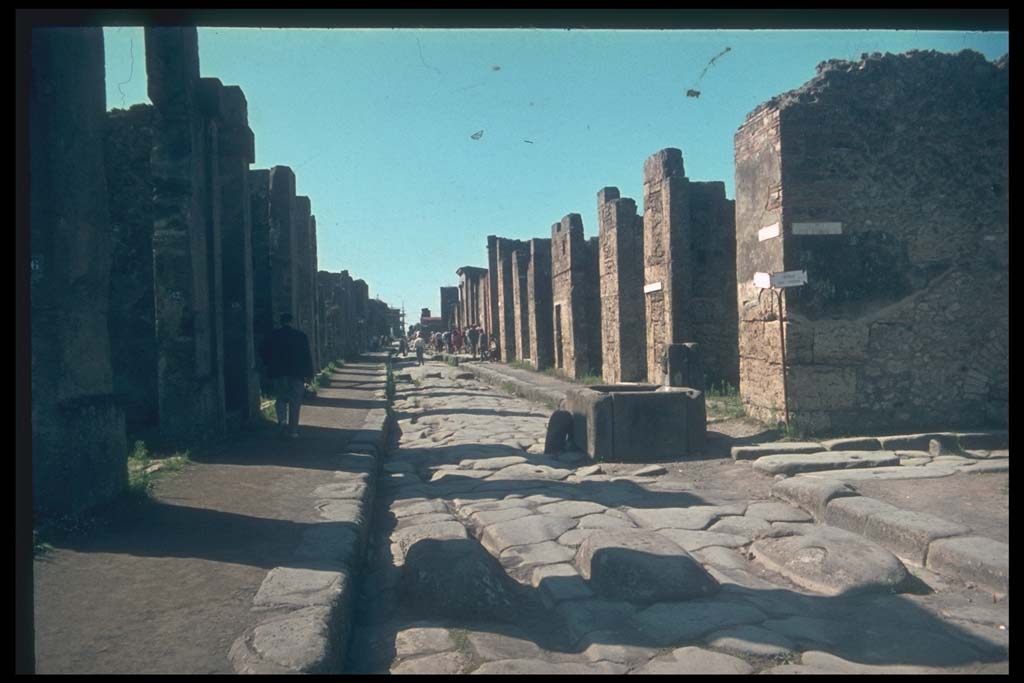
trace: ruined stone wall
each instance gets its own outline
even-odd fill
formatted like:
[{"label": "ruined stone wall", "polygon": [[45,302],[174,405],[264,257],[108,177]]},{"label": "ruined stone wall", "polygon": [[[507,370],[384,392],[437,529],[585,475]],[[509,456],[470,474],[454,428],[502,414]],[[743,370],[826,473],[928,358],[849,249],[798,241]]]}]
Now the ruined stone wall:
[{"label": "ruined stone wall", "polygon": [[819,74],[802,88],[778,97],[755,110],[736,134],[737,283],[740,312],[741,395],[748,412],[763,419],[781,418],[782,397],[777,312],[751,283],[755,271],[806,270],[809,284],[786,291],[786,342],[790,410],[793,423],[812,433],[861,433],[962,428],[1008,423],[1008,59],[992,65],[975,52],[952,55],[926,52],[866,57],[859,62],[827,62],[819,67]]},{"label": "ruined stone wall", "polygon": [[460,278],[460,307],[464,329],[476,324],[485,325],[483,313],[485,307],[484,294],[484,289],[488,273],[487,269],[469,266],[465,266],[456,271]]},{"label": "ruined stone wall", "polygon": [[440,287],[440,293],[441,315],[444,321],[444,326],[447,331],[455,324],[455,314],[459,299],[459,289],[456,285],[449,287]]},{"label": "ruined stone wall", "polygon": [[343,358],[348,359],[355,358],[359,354],[358,337],[358,332],[355,314],[355,284],[347,270],[343,270],[340,274],[340,286],[336,301],[340,309],[339,316],[342,328],[342,339],[341,344],[343,351]]},{"label": "ruined stone wall", "polygon": [[362,353],[366,351],[369,332],[369,306],[368,285],[364,280],[358,279],[353,282],[353,309],[355,341],[355,353]]},{"label": "ruined stone wall", "polygon": [[103,149],[105,116],[103,30],[99,28],[36,29],[32,32],[29,119],[31,242],[31,339],[33,507],[42,515],[75,513],[112,498],[125,484],[127,475],[124,412],[114,399],[108,323],[112,242]]},{"label": "ruined stone wall", "polygon": [[131,435],[158,427],[157,358],[155,327],[153,276],[153,188],[150,168],[155,112],[151,105],[136,105],[127,111],[115,110],[107,114],[104,155],[109,202],[111,232],[113,243],[109,313],[110,344],[114,389],[124,407],[127,430]]},{"label": "ruined stone wall", "polygon": [[498,258],[497,249],[498,237],[492,235],[487,237],[488,267],[488,272],[485,313],[485,327],[490,339],[498,339],[500,335],[499,325],[498,282],[499,277],[498,268]]},{"label": "ruined stone wall", "polygon": [[487,315],[490,308],[490,282],[489,271],[485,271],[480,281],[478,305],[479,309],[480,321],[482,328],[490,334],[489,320]]},{"label": "ruined stone wall", "polygon": [[282,314],[289,313],[298,321],[296,282],[297,277],[296,252],[296,240],[293,215],[295,203],[295,176],[291,169],[285,166],[274,166],[270,172],[270,246],[273,319],[273,323],[277,325]]},{"label": "ruined stone wall", "polygon": [[513,253],[522,248],[522,243],[517,240],[508,239],[498,237],[496,241],[497,295],[497,309],[498,313],[496,325],[500,347],[501,361],[508,362],[519,357],[515,328],[515,313],[513,293],[513,283],[516,277],[512,262]]},{"label": "ruined stone wall", "polygon": [[529,356],[534,369],[541,370],[552,367],[554,353],[552,327],[553,322],[552,303],[552,277],[551,238],[529,239],[529,261],[527,273],[527,291],[529,323]]},{"label": "ruined stone wall", "polygon": [[311,214],[309,223],[310,241],[310,267],[313,314],[312,326],[313,330],[311,341],[313,348],[313,355],[314,367],[318,369],[325,367],[331,359],[325,356],[323,349],[324,342],[322,310],[320,302],[319,288],[317,284],[318,263],[316,217]]},{"label": "ruined stone wall", "polygon": [[598,208],[600,247],[599,268],[600,280],[602,363],[602,379],[608,383],[645,381],[647,377],[644,309],[643,228],[642,220],[637,214],[635,200],[621,197],[617,188],[605,187],[598,194]]},{"label": "ruined stone wall", "polygon": [[253,297],[252,210],[248,181],[249,167],[255,156],[254,137],[247,121],[247,102],[241,89],[235,85],[223,88],[224,122],[219,132],[218,148],[219,152],[221,248],[222,252],[224,329],[224,373],[226,410],[239,416],[242,422],[251,422],[259,418],[259,380],[256,371],[253,318]]},{"label": "ruined stone wall", "polygon": [[683,268],[689,261],[689,242],[686,238],[689,228],[690,216],[688,200],[689,182],[685,175],[681,150],[668,148],[658,152],[647,159],[644,166],[644,212],[643,216],[644,244],[644,290],[647,350],[646,362],[648,382],[660,384],[663,380],[662,361],[667,344],[692,341],[685,339],[682,303],[690,296]]},{"label": "ruined stone wall", "polygon": [[684,307],[685,342],[698,342],[706,387],[738,386],[739,378],[738,343],[738,314],[736,304],[736,253],[735,202],[726,199],[724,182],[690,182],[688,186],[690,214],[689,252],[691,260],[684,274],[688,276],[690,296]]},{"label": "ruined stone wall", "polygon": [[294,286],[297,315],[295,327],[305,333],[310,342],[311,354],[313,353],[314,339],[313,317],[314,313],[314,298],[312,286],[312,252],[310,240],[310,228],[311,206],[310,198],[306,196],[296,196],[292,215],[295,250],[294,255],[294,271],[295,275]]},{"label": "ruined stone wall", "polygon": [[602,341],[602,323],[600,289],[600,241],[598,236],[593,236],[586,241],[586,257],[584,279],[586,284],[583,290],[587,324],[585,328],[589,360],[589,374],[600,378],[603,366]]},{"label": "ruined stone wall", "polygon": [[274,329],[273,310],[273,285],[270,240],[270,171],[265,169],[249,171],[249,189],[251,204],[250,218],[252,231],[251,236],[253,287],[253,312],[254,346],[258,351],[264,337]]},{"label": "ruined stone wall", "polygon": [[317,272],[318,303],[319,307],[322,361],[326,364],[341,357],[339,350],[339,343],[338,306],[335,301],[340,287],[340,275],[321,270]]},{"label": "ruined stone wall", "polygon": [[200,84],[196,29],[147,28],[145,32],[149,97],[156,110],[152,164],[154,192],[154,303],[158,352],[158,390],[161,433],[170,438],[204,438],[221,434],[224,428],[222,318],[221,314],[218,174],[214,173],[219,102],[215,83]]},{"label": "ruined stone wall", "polygon": [[521,247],[515,250],[512,255],[511,271],[513,275],[512,288],[514,329],[513,333],[519,358],[523,360],[531,360],[530,353],[530,340],[531,334],[530,311],[531,305],[528,296],[528,286],[527,281],[530,256],[529,245],[521,243]]},{"label": "ruined stone wall", "polygon": [[551,253],[554,367],[574,378],[601,373],[599,343],[594,347],[592,326],[601,327],[593,315],[598,308],[598,288],[590,269],[597,270],[596,255],[592,256],[590,251],[597,251],[584,239],[582,219],[579,214],[570,214],[552,226]]}]

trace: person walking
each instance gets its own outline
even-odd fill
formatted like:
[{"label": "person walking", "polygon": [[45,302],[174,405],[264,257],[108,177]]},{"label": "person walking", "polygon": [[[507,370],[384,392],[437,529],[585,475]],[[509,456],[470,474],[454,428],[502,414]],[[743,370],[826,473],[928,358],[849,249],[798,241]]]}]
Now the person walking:
[{"label": "person walking", "polygon": [[399,351],[404,359],[406,357],[408,348],[406,338],[402,336],[399,340]]},{"label": "person walking", "polygon": [[466,336],[468,340],[473,359],[477,359],[477,347],[480,337],[480,331],[478,326],[474,325],[467,331]]},{"label": "person walking", "polygon": [[301,331],[291,327],[293,315],[287,313],[280,315],[280,327],[269,333],[260,348],[261,358],[267,370],[267,375],[273,382],[277,398],[275,406],[279,432],[282,436],[286,433],[292,438],[298,438],[299,415],[304,394],[304,383],[312,380],[314,372],[308,337]]},{"label": "person walking", "polygon": [[480,360],[488,360],[489,344],[489,336],[486,331],[482,329],[479,339],[480,349]]},{"label": "person walking", "polygon": [[415,341],[414,346],[415,351],[418,365],[422,366],[424,362],[424,357],[425,341],[422,336],[418,336]]}]

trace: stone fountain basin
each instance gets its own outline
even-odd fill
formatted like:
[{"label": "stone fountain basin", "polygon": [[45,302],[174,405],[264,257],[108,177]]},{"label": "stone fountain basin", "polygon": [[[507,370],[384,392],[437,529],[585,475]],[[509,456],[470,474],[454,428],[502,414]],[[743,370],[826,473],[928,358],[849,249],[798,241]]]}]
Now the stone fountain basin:
[{"label": "stone fountain basin", "polygon": [[565,401],[565,409],[574,415],[573,438],[577,446],[596,461],[613,462],[642,462],[670,460],[699,454],[703,451],[706,432],[706,413],[704,392],[686,387],[670,387],[648,384],[624,384],[598,385],[568,390]]}]

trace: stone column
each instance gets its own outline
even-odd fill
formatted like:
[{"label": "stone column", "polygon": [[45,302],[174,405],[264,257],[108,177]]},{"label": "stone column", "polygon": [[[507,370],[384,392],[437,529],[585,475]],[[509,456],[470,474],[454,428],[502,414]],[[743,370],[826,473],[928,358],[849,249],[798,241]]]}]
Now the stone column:
[{"label": "stone column", "polygon": [[367,351],[367,345],[369,330],[369,306],[368,285],[363,279],[354,280],[353,287],[354,298],[353,298],[354,328],[356,332],[356,353],[362,353]]},{"label": "stone column", "polygon": [[256,366],[254,341],[253,302],[254,287],[252,239],[252,202],[249,192],[249,166],[254,160],[254,137],[247,120],[247,103],[241,88],[229,85],[223,92],[225,109],[224,124],[218,141],[221,196],[221,236],[224,296],[224,372],[226,409],[230,413],[237,413],[243,423],[251,423],[259,418],[260,389]]},{"label": "stone column", "polygon": [[324,354],[324,342],[322,310],[320,300],[320,294],[317,277],[318,271],[317,234],[316,217],[311,214],[309,223],[311,258],[311,287],[313,302],[313,333],[311,340],[314,365],[318,370],[323,368],[332,360]]},{"label": "stone column", "polygon": [[498,339],[500,335],[499,327],[498,278],[498,258],[497,249],[498,237],[492,235],[487,237],[488,271],[485,316],[485,327],[490,339]]},{"label": "stone column", "polygon": [[306,196],[296,196],[293,211],[293,229],[295,249],[294,257],[295,265],[295,297],[297,314],[295,327],[305,333],[310,343],[311,355],[314,347],[313,312],[314,299],[312,289],[312,276],[311,267],[312,252],[310,242],[310,228],[311,206],[310,198]]},{"label": "stone column", "polygon": [[617,187],[605,187],[598,194],[598,208],[600,243],[599,265],[602,326],[602,377],[607,383],[642,382],[647,379],[644,303],[643,228],[642,220],[638,217],[634,200],[620,197]]},{"label": "stone column", "polygon": [[513,282],[515,277],[512,265],[512,256],[519,246],[519,241],[498,237],[496,250],[498,317],[496,325],[499,339],[501,358],[505,363],[518,358],[515,328],[515,313],[513,297]]},{"label": "stone column", "polygon": [[104,155],[113,241],[113,260],[111,274],[109,325],[114,390],[123,402],[128,433],[132,435],[157,428],[159,423],[157,380],[157,350],[155,333],[153,255],[153,188],[150,164],[156,111],[149,105],[135,105],[129,111],[115,110],[107,114]]},{"label": "stone column", "polygon": [[590,326],[600,326],[599,319],[595,320],[594,312],[599,310],[596,303],[598,285],[589,269],[597,270],[591,251],[596,251],[596,244],[589,243],[584,239],[582,219],[579,214],[570,214],[552,226],[551,256],[554,351],[554,365],[574,379],[600,372],[599,340],[594,344],[595,335]]},{"label": "stone column", "polygon": [[647,381],[661,384],[661,361],[668,344],[685,342],[682,304],[688,297],[688,287],[682,269],[689,260],[688,232],[689,228],[688,181],[685,177],[682,154],[679,149],[669,148],[660,151],[647,159],[644,166],[644,205],[643,228],[644,256],[644,283],[647,353]]},{"label": "stone column", "polygon": [[[258,354],[263,338],[274,329],[273,310],[273,284],[271,260],[270,203],[270,171],[265,169],[249,171],[249,188],[251,204],[251,246],[252,250],[254,346]],[[262,367],[259,361],[257,356],[258,366]]]},{"label": "stone column", "polygon": [[29,111],[31,279],[32,480],[34,509],[40,514],[74,514],[114,497],[126,484],[126,450],[124,412],[114,399],[108,321],[112,245],[103,146],[105,108],[103,30],[99,28],[37,29],[32,31]]},{"label": "stone column", "polygon": [[278,325],[281,313],[290,313],[298,325],[298,311],[296,291],[296,238],[294,229],[295,177],[291,169],[285,166],[274,166],[270,172],[270,250],[272,289],[273,324]]},{"label": "stone column", "polygon": [[223,433],[224,424],[219,283],[220,275],[216,174],[212,174],[217,112],[216,88],[207,86],[201,97],[200,88],[197,36],[195,28],[146,28],[146,54],[149,96],[157,111],[152,164],[154,190],[154,228],[153,243],[156,334],[158,349],[158,388],[161,432],[169,437],[193,440]]},{"label": "stone column", "polygon": [[529,349],[531,362],[535,369],[542,370],[553,366],[552,310],[551,239],[529,239],[529,265],[527,275],[527,297],[529,301]]},{"label": "stone column", "polygon": [[523,360],[530,360],[530,338],[531,334],[530,315],[530,301],[528,297],[528,273],[530,254],[528,245],[522,244],[512,254],[511,270],[513,277],[512,287],[514,330],[514,336],[519,357]]}]

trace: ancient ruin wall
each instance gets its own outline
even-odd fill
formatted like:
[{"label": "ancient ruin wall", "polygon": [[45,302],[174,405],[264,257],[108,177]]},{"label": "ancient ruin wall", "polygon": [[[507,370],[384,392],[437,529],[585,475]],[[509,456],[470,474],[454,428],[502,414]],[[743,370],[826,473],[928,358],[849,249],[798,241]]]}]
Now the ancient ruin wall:
[{"label": "ancient ruin wall", "polygon": [[367,351],[367,346],[369,330],[369,298],[368,285],[363,279],[358,279],[353,282],[352,290],[353,294],[352,298],[356,354]]},{"label": "ancient ruin wall", "polygon": [[513,282],[516,278],[512,263],[512,256],[514,252],[522,248],[522,242],[498,237],[496,241],[497,295],[497,307],[498,315],[496,324],[500,348],[501,360],[507,362],[519,357],[515,328],[515,312],[513,296]]},{"label": "ancient ruin wall", "polygon": [[689,341],[685,336],[683,303],[689,298],[688,284],[684,269],[689,260],[689,181],[685,178],[682,154],[679,149],[667,148],[649,157],[644,164],[644,212],[643,216],[644,246],[644,288],[647,354],[646,361],[648,381],[660,384],[663,380],[662,361],[667,344]]},{"label": "ancient ruin wall", "polygon": [[601,308],[602,379],[609,383],[646,381],[646,355],[643,289],[643,227],[633,199],[620,198],[618,188],[605,187],[598,194],[599,242],[601,251],[599,259]]},{"label": "ancient ruin wall", "polygon": [[444,321],[444,325],[446,330],[450,329],[455,323],[455,310],[458,304],[459,290],[457,286],[440,287],[440,293],[441,315]]},{"label": "ancient ruin wall", "polygon": [[497,339],[500,334],[499,328],[498,277],[498,236],[487,236],[488,272],[485,314],[486,318],[485,328],[491,340]]},{"label": "ancient ruin wall", "polygon": [[219,234],[217,174],[213,173],[218,112],[217,87],[200,87],[196,29],[147,28],[145,33],[148,91],[157,113],[152,160],[154,195],[154,294],[158,360],[160,431],[170,438],[204,438],[224,432]]},{"label": "ancient ruin wall", "polygon": [[157,360],[153,279],[153,188],[150,168],[155,112],[151,105],[136,105],[127,110],[115,110],[107,114],[104,153],[113,244],[109,320],[111,358],[115,392],[123,403],[128,433],[135,434],[158,427]]},{"label": "ancient ruin wall", "polygon": [[103,156],[105,109],[103,31],[98,28],[36,29],[32,32],[29,117],[31,192],[31,295],[32,469],[34,510],[43,514],[73,514],[112,498],[127,482],[124,412],[114,398],[108,325],[112,244]]},{"label": "ancient ruin wall", "polygon": [[273,315],[272,280],[272,268],[270,242],[270,171],[265,169],[249,171],[249,188],[251,204],[251,243],[252,253],[254,346],[258,350],[265,335],[272,331],[274,326]]},{"label": "ancient ruin wall", "polygon": [[590,254],[592,248],[584,238],[582,219],[579,214],[570,214],[552,226],[551,256],[552,286],[554,367],[574,378],[600,373],[599,360],[596,364],[592,340],[593,333],[590,326],[599,323],[591,317],[596,305],[587,299],[597,299],[598,290],[588,270],[597,267]]},{"label": "ancient ruin wall", "polygon": [[317,232],[316,217],[311,214],[309,223],[310,241],[310,265],[311,287],[313,302],[313,319],[312,324],[313,334],[311,339],[314,367],[318,370],[326,366],[331,359],[325,356],[323,348],[324,342],[322,327],[323,323],[319,289],[317,282],[318,265],[317,242]]},{"label": "ancient ruin wall", "polygon": [[[1007,424],[1008,397],[1008,59],[992,64],[975,52],[952,55],[927,52],[865,57],[859,62],[829,62],[819,66],[819,74],[802,88],[776,98],[754,111],[736,134],[738,275],[742,398],[750,413],[766,419],[778,416],[782,404],[777,319],[750,281],[756,271],[807,270],[808,285],[788,290],[786,338],[790,411],[795,425],[813,433],[862,433],[881,430],[908,431]],[[760,231],[777,223],[782,230],[777,238]]]},{"label": "ancient ruin wall", "polygon": [[310,342],[311,354],[314,343],[313,317],[314,313],[314,297],[312,289],[312,253],[310,237],[311,200],[306,196],[296,196],[292,215],[295,250],[295,278],[294,285],[297,314],[295,327],[305,333]]},{"label": "ancient ruin wall", "polygon": [[531,363],[535,369],[541,370],[553,367],[552,296],[552,276],[551,239],[529,239],[530,254],[527,275],[527,297],[529,301],[529,350]]},{"label": "ancient ruin wall", "polygon": [[237,413],[243,423],[258,420],[260,395],[255,357],[253,317],[253,299],[252,210],[248,179],[249,166],[255,159],[254,137],[247,120],[247,102],[241,89],[236,86],[224,87],[224,121],[219,133],[218,145],[221,200],[220,205],[221,243],[223,278],[225,405],[229,412]]},{"label": "ancient ruin wall", "polygon": [[291,169],[285,166],[274,166],[270,172],[270,246],[273,318],[273,323],[277,325],[282,314],[289,313],[297,320],[297,295],[296,290],[297,268],[295,256],[296,250],[296,240],[293,215],[295,202],[295,176]]},{"label": "ancient ruin wall", "polygon": [[684,305],[686,342],[698,342],[707,387],[739,386],[738,351],[738,317],[736,301],[736,251],[735,202],[726,199],[724,182],[692,182],[688,183],[690,215],[689,252],[691,259],[683,273],[689,282],[689,298]]},{"label": "ancient ruin wall", "polygon": [[530,256],[528,244],[521,244],[521,246],[513,252],[512,259],[513,287],[512,286],[514,317],[514,335],[519,357],[523,360],[530,360],[530,338],[531,334],[530,311],[530,302],[528,298],[527,283]]}]

